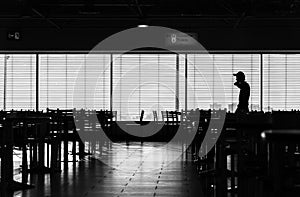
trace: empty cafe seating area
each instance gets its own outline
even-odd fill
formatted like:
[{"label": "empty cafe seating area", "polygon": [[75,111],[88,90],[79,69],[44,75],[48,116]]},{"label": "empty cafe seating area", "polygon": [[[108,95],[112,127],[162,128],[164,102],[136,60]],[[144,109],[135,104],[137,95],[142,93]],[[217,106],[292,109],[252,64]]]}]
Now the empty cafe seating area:
[{"label": "empty cafe seating area", "polygon": [[[213,65],[202,72],[196,65],[206,64],[208,59],[202,54],[180,54],[162,53],[158,51],[142,51],[124,54],[120,58],[117,53],[104,53],[96,54],[74,53],[0,54],[0,69],[3,79],[0,83],[0,89],[3,93],[0,99],[0,157],[1,197],[52,196],[186,196],[228,197],[295,196],[299,196],[300,174],[300,113],[297,107],[300,89],[297,79],[300,69],[294,69],[295,62],[300,64],[300,54],[230,53],[214,53],[209,55],[209,59]],[[234,85],[235,80],[232,74],[242,69],[250,86],[249,113],[236,113],[238,103],[239,91]],[[280,61],[286,62],[284,67],[278,67]],[[220,70],[218,74],[213,74],[216,68]],[[278,72],[285,74],[278,78]]]},{"label": "empty cafe seating area", "polygon": [[[89,175],[92,180],[97,181],[82,189],[86,192],[97,192],[97,188],[91,189],[95,183],[101,193],[105,192],[101,186],[106,177],[97,168],[103,169],[105,174],[118,169],[105,165],[105,159],[113,158],[118,160],[126,156],[130,165],[123,164],[117,173],[144,173],[136,169],[136,163],[127,158],[138,157],[135,152],[161,144],[171,143],[179,149],[181,163],[177,159],[173,161],[163,160],[161,171],[173,166],[178,171],[178,165],[183,166],[199,190],[204,196],[296,196],[299,192],[300,168],[299,131],[300,111],[283,111],[261,112],[253,111],[243,116],[238,116],[225,110],[206,110],[196,109],[178,112],[174,111],[162,111],[165,121],[155,121],[153,128],[161,128],[156,134],[150,137],[136,137],[121,129],[126,125],[126,129],[135,130],[138,126],[140,132],[150,121],[138,121],[134,123],[124,121],[119,124],[116,118],[118,112],[105,110],[96,111],[88,110],[70,110],[48,109],[44,111],[1,111],[1,196],[42,194],[41,191],[53,195],[56,191],[52,189],[53,181],[50,185],[35,182],[36,177],[47,177],[68,176],[64,173],[81,173],[86,168],[88,174],[96,170],[100,177]],[[191,142],[188,137],[173,139],[180,131],[182,127],[185,136],[191,135]],[[149,166],[150,174],[157,172],[145,161],[144,171]],[[69,190],[67,186],[56,195],[62,195]],[[18,164],[16,165],[15,151],[19,153]],[[173,176],[180,177],[182,172],[176,172]],[[146,186],[140,193],[148,191]],[[70,193],[76,196],[76,189]],[[94,114],[98,121],[91,119]],[[192,192],[197,192],[192,184]],[[112,150],[118,149],[119,155]],[[61,185],[67,180],[62,179]],[[80,180],[82,175],[76,178]],[[166,170],[166,175],[170,172]],[[82,190],[78,189],[79,194]]]},{"label": "empty cafe seating area", "polygon": [[300,0],[158,0],[1,0],[0,5],[0,197],[300,197]]}]

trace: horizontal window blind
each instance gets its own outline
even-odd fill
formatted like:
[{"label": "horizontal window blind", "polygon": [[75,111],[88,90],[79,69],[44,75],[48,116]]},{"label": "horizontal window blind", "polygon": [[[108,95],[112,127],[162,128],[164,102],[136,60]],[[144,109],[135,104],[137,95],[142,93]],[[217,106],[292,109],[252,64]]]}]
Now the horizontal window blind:
[{"label": "horizontal window blind", "polygon": [[[260,110],[260,97],[261,87],[263,91],[263,111],[299,109],[300,85],[298,78],[300,74],[300,54],[263,54],[263,73],[260,72],[260,54],[210,54],[210,59],[200,54],[187,54],[187,71],[185,67],[185,54],[180,54],[178,60],[176,54],[125,54],[113,61],[113,75],[111,80],[110,54],[39,54],[39,102],[40,109],[50,108],[73,109],[73,91],[77,78],[79,82],[79,100],[83,108],[104,109],[118,110],[119,120],[138,120],[141,110],[145,110],[145,120],[153,120],[152,111],[157,111],[161,120],[161,110],[185,109],[185,103],[188,109],[200,108],[205,110],[214,107],[226,108],[231,111],[235,111],[238,100],[239,89],[233,85],[235,78],[232,74],[242,70],[246,75],[246,81],[250,84],[251,90],[249,110]],[[0,108],[3,109],[4,103],[4,65],[7,64],[6,105],[6,110],[35,109],[36,103],[36,54],[0,54]],[[214,84],[217,71],[220,75],[224,86],[225,96],[225,106],[212,98],[219,98],[221,91],[215,85],[211,90],[208,84]],[[96,88],[94,93],[90,94],[91,88],[95,82],[89,78],[97,73]],[[208,75],[209,66],[215,66],[215,70]],[[113,97],[109,96],[111,87],[113,91]],[[261,74],[263,78],[262,85],[260,80]],[[91,96],[94,103],[89,103]],[[119,57],[115,53],[112,57]],[[178,101],[180,106],[175,106]],[[111,98],[113,106],[110,106]],[[180,96],[177,101],[176,95]]]},{"label": "horizontal window blind", "polygon": [[300,82],[299,78],[300,74],[300,54],[263,54],[263,95],[264,111],[279,110],[284,110],[299,109],[300,93]]},{"label": "horizontal window blind", "polygon": [[[79,91],[79,97],[75,100],[79,102],[76,107],[80,106],[80,108],[91,108],[99,110],[102,109],[109,109],[110,79],[110,74],[109,63],[109,55],[97,54],[88,54],[90,55],[82,54],[46,54],[40,56],[40,109],[50,108],[71,109],[73,108],[73,93],[75,85],[77,85],[76,91]],[[95,73],[99,73],[99,79],[94,81],[90,81],[89,77]],[[93,83],[97,83],[95,91],[89,88]],[[94,103],[91,103],[91,95]]]},{"label": "horizontal window blind", "polygon": [[40,60],[39,61],[40,65],[39,72],[40,70],[39,77],[40,75],[39,83],[40,81],[39,88],[39,93],[40,109],[52,108],[56,109],[57,108],[63,109],[67,108],[66,82],[67,78],[66,73],[66,55],[60,54],[55,54],[51,55],[39,55]]},{"label": "horizontal window blind", "polygon": [[153,120],[152,111],[156,111],[160,119],[162,109],[163,110],[175,110],[176,82],[176,55],[170,54],[126,54],[120,56],[116,55],[114,56],[113,69],[113,110],[118,110],[119,120],[139,120],[141,110],[145,111],[144,120]]},{"label": "horizontal window blind", "polygon": [[[78,95],[80,96],[82,101],[81,107],[88,109],[94,109],[99,110],[103,109],[108,110],[110,109],[110,88],[111,84],[110,79],[110,54],[89,54],[85,56],[84,63],[84,68],[79,71],[84,73],[77,75],[84,78],[78,81],[81,81],[75,85],[81,87],[82,96]],[[77,88],[78,91],[81,88]]]},{"label": "horizontal window blind", "polygon": [[[12,109],[19,110],[23,109],[24,110],[32,110],[36,108],[36,56],[33,54],[16,54],[12,55],[6,55],[7,70],[6,99],[6,110],[10,110]],[[2,81],[4,77],[0,80]]]},{"label": "horizontal window blind", "polygon": [[[246,80],[249,84],[250,86],[249,111],[254,110],[260,111],[260,55],[258,54],[232,54],[232,61],[233,73],[237,73],[239,71],[243,71],[246,77]],[[228,75],[227,75],[221,71],[221,72],[223,76],[222,78],[228,83],[224,83],[225,88],[226,87],[231,87],[233,88],[232,95],[228,94],[232,97],[231,103],[229,101],[228,104],[233,104],[232,111],[235,111],[235,103],[239,103],[238,102],[239,89],[235,86],[233,84],[235,81],[235,77],[232,76],[232,73],[228,73]],[[230,78],[234,80],[229,84],[229,81],[225,80]],[[225,91],[226,93],[226,99],[227,97],[227,91]],[[230,107],[227,108],[231,111]],[[219,68],[219,70],[221,66],[220,64]]]},{"label": "horizontal window blind", "polygon": [[179,110],[185,110],[186,108],[186,78],[186,73],[185,64],[188,60],[186,56],[187,55],[180,54],[178,64],[179,62],[179,67],[178,74],[179,82],[178,86],[179,86],[178,92],[179,98]]},{"label": "horizontal window blind", "polygon": [[0,110],[3,110],[3,106],[4,94],[4,64],[6,64],[7,59],[6,55],[2,54],[0,56]]},{"label": "horizontal window blind", "polygon": [[286,88],[286,98],[287,96],[286,110],[299,109],[300,107],[300,54],[288,54],[290,55],[286,55],[286,61],[287,67],[286,65],[287,70],[286,77],[287,81]]},{"label": "horizontal window blind", "polygon": [[[203,109],[218,108],[226,108],[230,111],[235,111],[238,103],[239,89],[233,85],[235,81],[233,74],[243,70],[246,76],[246,80],[249,84],[251,88],[249,103],[249,110],[259,110],[260,93],[260,62],[259,55],[253,54],[211,54],[209,59],[207,55],[199,54],[189,54],[188,75],[188,87],[191,87],[188,92],[187,99],[188,97],[188,109],[199,108]],[[219,89],[222,87],[217,86],[215,82],[219,77],[221,78],[224,90]],[[217,101],[220,97],[224,96],[223,91],[225,92],[225,106]],[[208,67],[214,67],[214,70]]]},{"label": "horizontal window blind", "polygon": [[[210,88],[209,89],[209,85],[208,81],[212,81],[213,74],[209,72],[213,66],[212,61],[207,55],[197,54],[189,54],[188,56],[187,75],[187,107],[189,110],[198,108],[203,109],[208,109],[212,103],[212,92]],[[210,75],[205,75],[206,73],[210,73]],[[206,69],[209,68],[208,70]]]}]

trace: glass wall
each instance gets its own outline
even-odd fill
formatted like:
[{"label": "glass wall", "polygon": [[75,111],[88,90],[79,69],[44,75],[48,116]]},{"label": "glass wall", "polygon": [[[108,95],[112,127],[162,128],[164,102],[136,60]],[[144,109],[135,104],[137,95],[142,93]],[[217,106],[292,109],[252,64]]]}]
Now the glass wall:
[{"label": "glass wall", "polygon": [[267,111],[276,110],[284,110],[299,109],[300,107],[300,54],[264,54],[263,57],[263,106],[263,110]]},{"label": "glass wall", "polygon": [[[1,55],[0,58],[0,101],[1,109],[11,110],[12,109],[18,110],[25,109],[36,109],[36,56],[33,54],[8,54],[6,55]],[[4,83],[6,85],[4,88]]]},{"label": "glass wall", "polygon": [[[127,55],[116,56],[114,57],[113,66],[113,93],[112,98],[113,104],[113,110],[118,111],[118,119],[123,120],[138,120],[142,109],[145,111],[145,120],[153,120],[153,111],[171,110],[175,110],[176,94],[176,55],[172,54],[125,54]],[[159,112],[158,116],[160,116]]]},{"label": "glass wall", "polygon": [[[161,110],[175,110],[199,108],[203,109],[216,108],[225,108],[230,111],[234,111],[238,102],[239,89],[233,85],[235,78],[232,74],[242,70],[246,75],[246,81],[250,84],[251,90],[249,110],[260,110],[261,108],[265,111],[300,109],[300,103],[300,64],[300,54],[211,54],[209,59],[202,54],[167,54],[143,53],[139,54],[49,54],[0,54],[0,103],[1,109],[14,109],[19,110],[34,109],[43,110],[49,108],[73,109],[73,92],[75,84],[80,86],[79,100],[82,104],[82,108],[105,109],[118,111],[118,120],[138,120],[142,109],[145,111],[145,120],[153,120],[153,111],[157,111],[161,120]],[[214,84],[217,74],[222,79],[225,95],[225,105],[213,99],[219,87],[213,86],[211,87],[207,84]],[[91,80],[89,76],[96,73],[98,77],[96,82]],[[97,86],[92,95],[88,93],[93,85]],[[93,105],[89,105],[89,97],[93,97]],[[205,72],[212,67],[213,71]]]},{"label": "glass wall", "polygon": [[[77,90],[81,91],[79,99],[83,108],[90,108],[87,102],[89,94],[86,94],[87,90],[91,84],[89,84],[88,76],[92,73],[100,73],[99,78],[97,81],[95,93],[93,94],[94,100],[93,108],[98,109],[110,109],[109,102],[110,96],[110,71],[109,67],[110,63],[109,55],[97,55],[93,54],[89,55],[81,54],[45,54],[39,55],[39,97],[40,109],[50,108],[54,109],[58,108],[63,109],[73,109],[73,96],[74,86],[76,85],[80,86]],[[79,78],[85,76],[86,79],[80,80]]]},{"label": "glass wall", "polygon": [[[188,85],[191,89],[188,93],[188,109],[195,108],[208,109],[213,108],[213,104],[217,108],[226,108],[230,111],[235,111],[238,101],[239,89],[233,85],[235,81],[233,74],[243,70],[246,76],[246,80],[249,84],[251,88],[249,104],[249,110],[260,110],[260,54],[212,54],[209,60],[206,55],[192,54],[189,58],[190,61],[187,68],[188,74]],[[222,106],[221,104],[213,100],[214,96],[211,95],[215,92],[221,92],[216,88],[224,88],[226,106]],[[216,87],[216,85],[211,89],[208,84],[213,84],[217,77],[221,78],[224,87]],[[214,70],[206,72],[202,69],[204,64],[216,68]],[[208,75],[204,73],[211,73]]]}]

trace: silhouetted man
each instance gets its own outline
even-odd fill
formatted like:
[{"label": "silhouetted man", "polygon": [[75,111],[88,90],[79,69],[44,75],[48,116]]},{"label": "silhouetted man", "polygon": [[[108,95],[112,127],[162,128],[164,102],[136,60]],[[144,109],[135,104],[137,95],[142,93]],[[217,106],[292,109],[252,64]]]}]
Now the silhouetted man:
[{"label": "silhouetted man", "polygon": [[240,89],[239,98],[239,103],[237,107],[236,113],[245,113],[249,112],[248,105],[249,104],[248,102],[250,95],[250,88],[249,84],[245,81],[245,75],[243,72],[239,71],[238,73],[232,75],[236,76],[236,82],[233,84],[236,86]]}]

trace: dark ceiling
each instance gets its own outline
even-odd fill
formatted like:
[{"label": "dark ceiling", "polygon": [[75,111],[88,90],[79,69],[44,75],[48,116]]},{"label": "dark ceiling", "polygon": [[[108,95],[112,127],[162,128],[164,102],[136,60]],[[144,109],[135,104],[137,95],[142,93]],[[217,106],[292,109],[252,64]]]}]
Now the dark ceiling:
[{"label": "dark ceiling", "polygon": [[109,0],[10,0],[0,1],[0,27],[11,27],[15,26],[28,27],[51,27],[55,28],[82,27],[127,27],[136,26],[138,23],[145,22],[151,25],[156,25],[183,28],[219,27],[240,28],[246,27],[287,26],[300,27],[300,0]]}]

